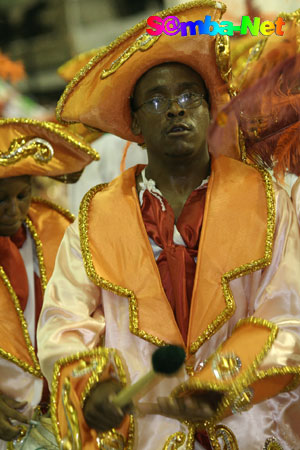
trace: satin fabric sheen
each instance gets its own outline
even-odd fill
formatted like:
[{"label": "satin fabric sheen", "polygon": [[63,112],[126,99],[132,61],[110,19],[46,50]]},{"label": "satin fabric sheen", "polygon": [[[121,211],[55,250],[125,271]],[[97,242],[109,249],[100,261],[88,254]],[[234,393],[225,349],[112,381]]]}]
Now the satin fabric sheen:
[{"label": "satin fabric sheen", "polygon": [[[95,348],[104,337],[106,347],[117,348],[126,364],[128,380],[133,383],[150,369],[151,355],[156,346],[132,334],[129,330],[129,312],[128,299],[99,288],[88,278],[83,265],[77,221],[67,231],[60,248],[53,276],[48,285],[38,330],[39,348],[39,356],[42,369],[50,383],[54,364],[61,357]],[[254,316],[267,319],[278,324],[280,332],[265,360],[263,360],[259,368],[298,364],[300,320],[300,252],[298,224],[291,204],[286,193],[275,185],[276,213],[276,227],[274,239],[273,256],[271,264],[266,268],[233,280],[230,285],[236,305],[235,313],[212,337],[201,346],[195,355],[194,367],[196,371],[206,359],[214,353],[220,344],[230,337],[238,320],[245,317]],[[236,436],[240,450],[262,450],[267,439],[274,437],[284,448],[299,450],[300,435],[299,430],[300,404],[300,392],[299,388],[291,393],[281,393],[275,397],[255,405],[248,411],[228,417],[220,422],[229,427]],[[162,448],[168,436],[177,431],[186,431],[183,423],[160,416],[147,416],[137,419],[136,435],[137,449],[150,450]],[[168,395],[176,385],[189,378],[186,373],[181,372],[173,378],[160,380],[140,401],[155,402],[158,395]],[[162,313],[153,303],[153,321]],[[148,285],[151,281],[144,277],[143,281]],[[241,341],[241,352],[245,350]],[[282,339],[290,345],[282,344]]]},{"label": "satin fabric sheen", "polygon": [[293,204],[295,208],[296,213],[299,225],[300,227],[300,177],[299,177],[292,187],[291,196]]}]

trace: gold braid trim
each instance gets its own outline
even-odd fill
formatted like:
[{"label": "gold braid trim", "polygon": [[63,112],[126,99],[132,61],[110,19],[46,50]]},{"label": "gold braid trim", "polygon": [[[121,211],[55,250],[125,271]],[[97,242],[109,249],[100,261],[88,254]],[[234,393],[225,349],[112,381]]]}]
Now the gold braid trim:
[{"label": "gold braid trim", "polygon": [[185,449],[188,450],[193,450],[194,448],[195,438],[196,426],[190,422],[186,421],[182,422],[188,427],[188,433],[186,434],[185,432],[181,431],[176,432],[169,436],[165,444],[164,445],[163,450],[175,450],[180,449],[185,443]]},{"label": "gold braid trim", "polygon": [[42,374],[34,349],[32,345],[28,331],[27,324],[22,310],[20,306],[19,300],[4,270],[2,266],[0,266],[0,275],[9,293],[15,307],[20,323],[23,333],[24,338],[27,346],[28,351],[33,362],[33,366],[29,365],[28,363],[21,360],[15,356],[10,353],[5,351],[0,347],[0,356],[15,364],[21,368],[25,371],[39,378],[42,378]]},{"label": "gold braid trim", "polygon": [[[233,296],[229,284],[234,279],[264,268],[271,263],[272,255],[273,240],[275,225],[275,202],[273,186],[271,176],[267,171],[256,166],[252,166],[261,173],[266,188],[267,208],[267,227],[265,253],[263,258],[251,262],[236,268],[224,274],[221,279],[222,289],[226,304],[225,310],[211,323],[198,339],[191,344],[190,349],[190,353],[195,353],[205,341],[209,339],[231,316],[235,306]],[[103,184],[94,187],[85,195],[80,205],[79,218],[79,226],[81,247],[85,269],[88,276],[94,284],[119,296],[126,297],[129,299],[129,329],[135,335],[155,345],[160,346],[166,345],[166,342],[144,331],[139,328],[138,309],[138,305],[136,297],[133,291],[104,279],[98,275],[95,269],[89,246],[88,235],[88,213],[90,203],[95,195],[107,187],[107,184]]]},{"label": "gold braid trim", "polygon": [[[278,374],[295,373],[300,373],[300,369],[295,368],[271,369],[267,371],[257,371],[257,368],[271,348],[278,332],[278,327],[274,324],[264,319],[253,317],[248,317],[250,318],[240,320],[236,326],[235,329],[239,328],[244,325],[250,324],[270,329],[270,334],[266,343],[258,355],[244,373],[238,377],[235,381],[230,383],[218,382],[203,382],[196,378],[182,383],[173,390],[171,394],[173,397],[180,396],[190,393],[191,391],[208,390],[212,390],[224,393],[224,396],[218,407],[215,416],[209,421],[205,421],[205,428],[222,420],[225,410],[232,405],[237,398],[243,392],[245,388],[249,386],[256,381],[271,375],[272,371],[274,371],[274,375]],[[222,344],[209,359],[209,362],[222,348]]]},{"label": "gold braid trim", "polygon": [[[43,246],[41,240],[40,240],[36,229],[33,223],[28,216],[25,220],[26,225],[30,232],[34,241],[38,260],[40,275],[41,284],[43,292],[44,293],[48,282],[47,277],[45,263],[44,265]],[[66,209],[47,200],[39,197],[32,197],[32,203],[43,204],[56,211],[62,215],[68,220],[72,223],[75,219],[75,216]]]},{"label": "gold braid trim", "polygon": [[281,17],[286,21],[295,21],[297,24],[298,25],[296,38],[297,40],[297,49],[299,53],[300,51],[300,12],[300,8],[295,11],[291,13],[285,13],[283,12],[279,14],[279,17]]},{"label": "gold braid trim", "polygon": [[300,22],[300,8],[292,12],[288,13],[284,12],[281,12],[276,18],[281,17],[286,21],[293,21]]},{"label": "gold braid trim", "polygon": [[75,215],[72,214],[68,209],[63,207],[48,200],[40,197],[32,197],[32,202],[43,204],[56,211],[66,218],[67,219],[72,223],[75,219]]},{"label": "gold braid trim", "polygon": [[275,201],[273,185],[271,175],[265,170],[256,166],[252,165],[252,167],[259,171],[262,177],[265,187],[267,206],[267,225],[266,238],[265,253],[263,258],[255,260],[226,272],[221,278],[221,283],[226,306],[224,310],[217,317],[198,338],[198,339],[191,344],[190,349],[190,353],[195,353],[206,340],[210,339],[213,334],[231,317],[235,309],[235,303],[229,283],[235,279],[249,274],[262,269],[271,264],[272,256],[273,241],[275,226]]},{"label": "gold braid trim", "polygon": [[97,152],[84,141],[79,135],[77,140],[68,133],[66,128],[62,125],[51,122],[42,122],[37,120],[31,119],[9,118],[7,119],[0,119],[0,127],[7,125],[14,124],[27,125],[31,125],[38,129],[38,128],[46,130],[61,138],[70,144],[77,149],[79,149],[91,157],[92,159],[97,160],[100,158]]},{"label": "gold braid trim", "polygon": [[[34,364],[34,369],[25,362],[21,361],[13,355],[0,349],[0,355],[6,359],[13,362],[26,371],[38,377],[42,377],[41,370],[33,347],[29,335],[26,321],[18,299],[16,294],[2,267],[0,266],[1,271],[0,274],[10,294],[15,306],[21,325],[28,350]],[[39,266],[41,285],[44,294],[48,282],[46,274],[46,270],[44,262],[42,241],[39,238],[37,231],[30,218],[26,217],[25,223],[34,241]]]},{"label": "gold braid trim", "polygon": [[[58,386],[62,368],[71,364],[77,361],[79,362],[77,369],[79,372],[86,369],[89,370],[90,368],[87,364],[95,362],[97,363],[97,368],[93,371],[81,398],[81,404],[82,404],[92,388],[100,379],[101,375],[107,364],[112,363],[116,369],[116,373],[120,381],[124,386],[126,383],[126,377],[120,357],[118,355],[116,350],[102,347],[98,347],[94,349],[78,353],[59,359],[55,364],[53,372],[50,407],[53,430],[58,443],[60,445],[62,441],[59,430],[59,424],[57,408]],[[133,417],[130,415],[130,424],[126,449],[131,450],[134,437],[134,424]],[[99,439],[106,437],[107,433],[101,433]],[[86,357],[91,361],[84,361]]]},{"label": "gold braid trim", "polygon": [[58,67],[57,71],[58,75],[65,79],[64,76],[64,72],[70,67],[72,68],[73,65],[77,63],[82,64],[82,62],[88,60],[86,59],[90,59],[101,51],[105,47],[101,46],[103,47],[94,48],[84,52],[78,54],[64,63],[60,66]]},{"label": "gold braid trim", "polygon": [[223,440],[222,450],[239,450],[238,444],[236,438],[234,434],[230,428],[222,424],[215,426],[207,427],[207,433],[210,440],[211,447],[215,450],[221,450],[221,447],[219,443],[218,438]]},{"label": "gold braid trim", "polygon": [[282,446],[279,444],[275,438],[268,438],[265,443],[263,449],[264,450],[284,450]]},{"label": "gold braid trim", "polygon": [[0,153],[0,165],[6,167],[15,163],[30,156],[39,164],[43,165],[48,163],[53,158],[54,154],[54,150],[51,144],[46,140],[37,136],[34,135],[13,139],[7,151]]},{"label": "gold braid trim", "polygon": [[94,266],[92,257],[89,246],[88,233],[88,215],[90,202],[96,194],[106,188],[108,184],[101,184],[90,189],[84,197],[81,203],[78,218],[79,216],[79,222],[80,240],[83,259],[86,272],[88,276],[94,284],[119,296],[129,298],[129,330],[135,335],[150,342],[155,345],[160,346],[166,345],[167,343],[157,337],[147,333],[139,328],[138,309],[138,305],[136,297],[133,291],[113,283],[99,276],[96,271]]},{"label": "gold braid trim", "polygon": [[230,97],[236,96],[238,92],[237,86],[234,87],[232,81],[232,68],[230,52],[230,41],[229,36],[217,34],[216,36],[215,43],[216,62],[222,79],[227,84]]},{"label": "gold braid trim", "polygon": [[[22,329],[28,351],[34,363],[34,368],[25,362],[20,360],[10,353],[0,349],[0,355],[4,358],[14,363],[26,371],[40,378],[42,378],[41,370],[33,347],[29,335],[26,321],[18,299],[16,294],[2,266],[0,266],[0,275],[4,282],[12,299],[21,324]],[[34,241],[39,266],[40,278],[43,293],[44,293],[48,282],[45,268],[43,252],[43,246],[36,229],[33,223],[29,217],[26,217],[25,223]],[[65,209],[46,200],[38,198],[32,198],[32,202],[35,202],[45,204],[65,216],[68,220],[73,221],[75,217]]]},{"label": "gold braid trim", "polygon": [[[68,97],[72,92],[78,83],[87,75],[90,70],[94,68],[101,59],[111,53],[126,40],[146,27],[147,23],[147,18],[134,26],[122,34],[91,59],[75,76],[66,87],[57,104],[56,112],[56,116],[59,122],[66,124],[69,123],[76,123],[76,121],[66,121],[62,119],[61,115]],[[222,2],[211,0],[195,0],[184,4],[181,4],[165,10],[163,10],[154,14],[163,18],[195,7],[204,6],[212,7],[220,10],[222,14],[226,11],[226,5]]]},{"label": "gold braid trim", "polygon": [[40,275],[40,279],[43,292],[44,293],[48,282],[46,272],[45,263],[44,265],[43,247],[42,243],[39,237],[36,229],[33,223],[29,217],[25,218],[25,223],[31,234],[35,244],[36,252],[38,260]]},{"label": "gold braid trim", "polygon": [[97,445],[100,450],[106,449],[116,449],[133,450],[135,425],[133,416],[130,415],[129,423],[128,436],[126,442],[125,441],[123,435],[121,434],[114,428],[108,432],[103,433],[99,433],[97,439]]},{"label": "gold braid trim", "polygon": [[[97,364],[96,369],[93,370],[91,375],[88,380],[84,390],[81,396],[81,406],[83,407],[86,399],[90,393],[93,388],[100,382],[104,371],[108,364],[112,364],[115,366],[116,372],[118,379],[123,386],[125,386],[127,382],[125,373],[120,357],[114,352],[112,355],[110,351],[105,351],[90,362],[96,362]],[[113,361],[111,361],[111,356],[113,357]]]}]

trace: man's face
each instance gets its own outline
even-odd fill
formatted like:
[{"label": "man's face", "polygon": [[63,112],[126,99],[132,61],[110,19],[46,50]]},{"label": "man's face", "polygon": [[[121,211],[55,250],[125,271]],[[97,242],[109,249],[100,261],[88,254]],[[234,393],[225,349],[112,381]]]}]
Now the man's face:
[{"label": "man's face", "polygon": [[20,177],[15,177],[0,179],[0,236],[10,236],[17,232],[26,217],[31,201],[31,180],[30,176],[18,176]]},{"label": "man's face", "polygon": [[[134,110],[132,128],[135,135],[142,134],[150,157],[152,154],[167,161],[180,160],[193,157],[206,149],[206,137],[210,119],[209,114],[209,107],[207,101],[207,91],[201,76],[187,66],[177,63],[166,63],[150,69],[136,84],[133,99],[133,106]],[[186,107],[176,102],[176,98],[185,94],[189,97],[201,99]],[[162,112],[156,112],[151,110],[148,105],[157,102],[161,102],[163,97],[166,101],[167,109]],[[169,99],[174,101],[167,101]]]}]

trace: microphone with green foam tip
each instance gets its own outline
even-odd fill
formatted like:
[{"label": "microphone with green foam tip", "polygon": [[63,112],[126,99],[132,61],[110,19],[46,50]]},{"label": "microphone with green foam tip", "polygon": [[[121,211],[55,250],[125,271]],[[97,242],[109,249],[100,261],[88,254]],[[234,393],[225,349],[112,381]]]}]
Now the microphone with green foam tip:
[{"label": "microphone with green foam tip", "polygon": [[185,352],[183,348],[175,345],[168,345],[160,348],[155,351],[152,356],[152,369],[145,375],[133,384],[124,388],[115,396],[111,400],[114,405],[121,408],[130,403],[137,394],[144,388],[158,375],[162,375],[171,376],[179,370],[185,361]]}]

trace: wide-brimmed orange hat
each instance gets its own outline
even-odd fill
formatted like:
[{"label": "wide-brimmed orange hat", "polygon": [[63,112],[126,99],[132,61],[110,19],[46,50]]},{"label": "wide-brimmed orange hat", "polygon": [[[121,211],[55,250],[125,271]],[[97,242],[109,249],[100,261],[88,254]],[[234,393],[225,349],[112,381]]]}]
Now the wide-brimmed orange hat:
[{"label": "wide-brimmed orange hat", "polygon": [[[131,122],[130,99],[137,81],[143,74],[153,67],[166,62],[178,62],[189,66],[201,75],[209,91],[212,113],[216,114],[229,99],[229,95],[226,83],[230,75],[228,36],[196,35],[192,36],[170,35],[151,36],[146,31],[148,27],[146,19],[122,35],[109,45],[92,59],[75,77],[66,88],[57,106],[57,118],[64,123],[80,122],[91,127],[117,135],[127,140],[142,143],[143,137],[134,135],[131,130]],[[199,0],[174,7],[155,14],[162,17],[175,16],[182,22],[204,20],[206,15],[211,16],[211,21],[219,21],[226,9],[225,5],[220,2],[209,0]]]},{"label": "wide-brimmed orange hat", "polygon": [[89,50],[90,51],[83,52],[73,57],[60,66],[57,70],[57,74],[68,83],[92,58],[104,50],[106,46],[103,46],[98,48]]},{"label": "wide-brimmed orange hat", "polygon": [[31,119],[13,118],[7,119],[0,119],[0,178],[27,175],[34,175],[57,176],[81,171],[87,165],[93,161],[100,159],[98,153],[92,148],[79,136],[72,133],[62,125],[50,122],[43,122]]},{"label": "wide-brimmed orange hat", "polygon": [[[71,81],[74,76],[96,55],[106,48],[103,46],[96,49],[93,49],[79,54],[75,56],[66,62],[57,69],[57,72],[60,77],[67,82]],[[83,137],[85,141],[89,143],[93,142],[100,137],[102,133],[93,129],[86,127],[80,123],[73,124],[69,124],[68,127],[71,131],[76,133]]]}]

